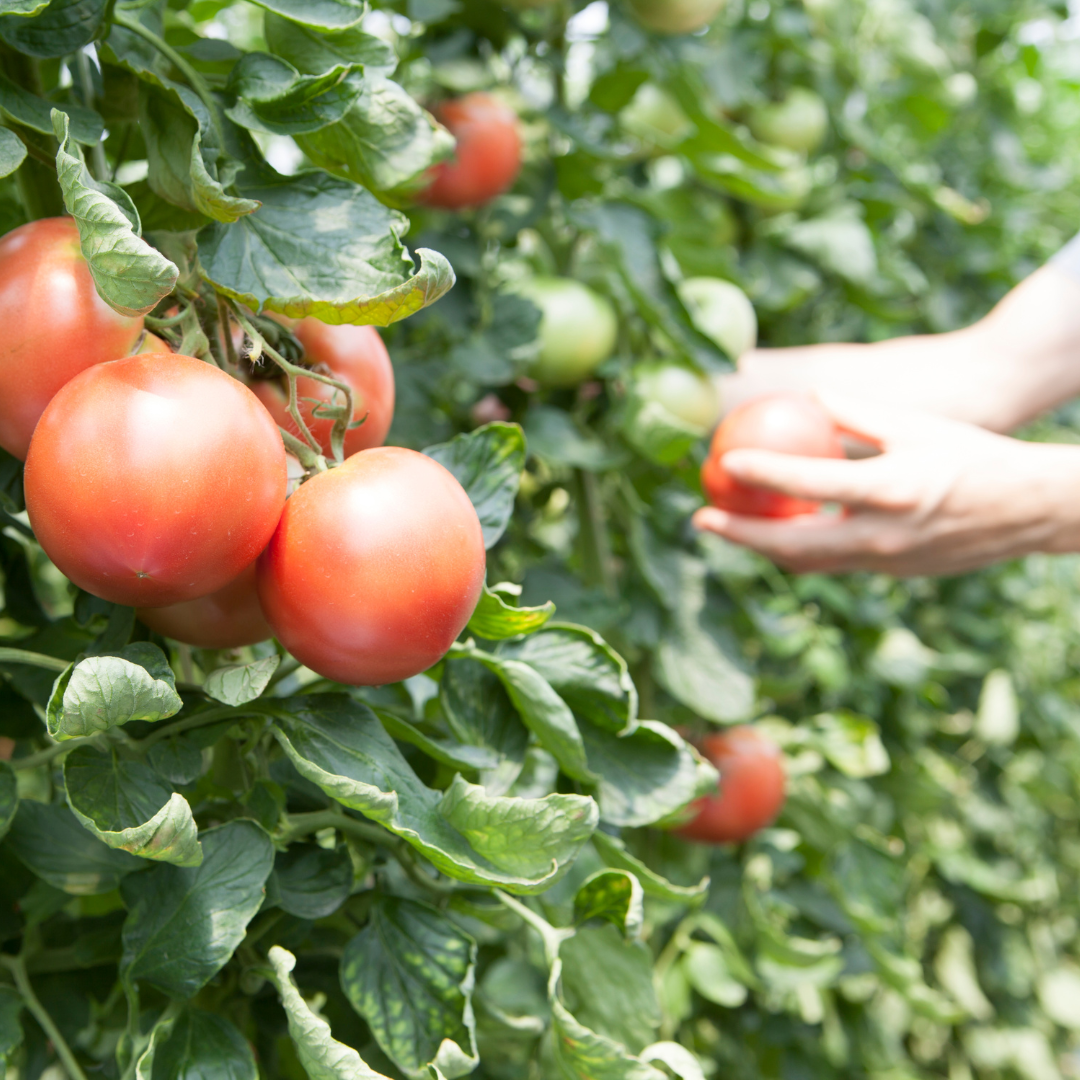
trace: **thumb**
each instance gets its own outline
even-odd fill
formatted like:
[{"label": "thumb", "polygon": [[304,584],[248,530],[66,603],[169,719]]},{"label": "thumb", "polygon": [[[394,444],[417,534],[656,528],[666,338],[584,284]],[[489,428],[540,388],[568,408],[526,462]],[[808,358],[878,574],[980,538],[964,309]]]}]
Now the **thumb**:
[{"label": "thumb", "polygon": [[843,431],[882,450],[925,442],[929,438],[941,438],[954,434],[954,428],[965,426],[934,414],[916,410],[885,405],[820,390],[816,396]]}]

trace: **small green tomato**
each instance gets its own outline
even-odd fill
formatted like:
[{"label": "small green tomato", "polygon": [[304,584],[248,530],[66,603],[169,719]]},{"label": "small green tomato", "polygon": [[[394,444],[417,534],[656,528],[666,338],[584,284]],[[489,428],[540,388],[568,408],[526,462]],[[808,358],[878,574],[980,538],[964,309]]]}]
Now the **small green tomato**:
[{"label": "small green tomato", "polygon": [[637,395],[644,400],[658,403],[670,414],[690,426],[706,431],[711,429],[719,419],[720,402],[716,387],[708,377],[676,364],[666,363],[641,367],[635,373],[634,389]]},{"label": "small green tomato", "polygon": [[728,281],[712,277],[692,277],[681,282],[678,287],[678,294],[696,328],[721,348],[733,360],[754,347],[757,339],[757,323],[755,311],[748,297],[739,287]]},{"label": "small green tomato", "polygon": [[790,90],[782,101],[756,107],[747,119],[752,133],[760,141],[808,155],[820,145],[828,131],[828,109],[822,98],[813,91],[800,87],[795,87]]}]

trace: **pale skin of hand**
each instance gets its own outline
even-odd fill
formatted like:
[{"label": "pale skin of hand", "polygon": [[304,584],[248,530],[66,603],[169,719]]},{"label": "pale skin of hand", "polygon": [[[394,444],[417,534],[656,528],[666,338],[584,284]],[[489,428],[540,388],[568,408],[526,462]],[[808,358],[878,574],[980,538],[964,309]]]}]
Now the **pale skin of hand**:
[{"label": "pale skin of hand", "polygon": [[694,525],[756,550],[794,572],[883,571],[899,576],[954,574],[1035,551],[1064,552],[1080,548],[1080,446],[1027,443],[932,414],[877,405],[830,395],[819,395],[842,429],[879,448],[880,455],[856,461],[807,458],[761,450],[736,449],[723,456],[724,467],[739,481],[810,499],[841,504],[843,512],[810,514],[788,519],[749,518],[705,506],[694,515]]},{"label": "pale skin of hand", "polygon": [[842,506],[842,514],[815,514],[785,521],[739,516],[708,507],[695,513],[694,524],[758,551],[795,572],[882,571],[902,576],[955,574],[1034,551],[1080,551],[1080,447],[1027,443],[997,435],[1080,393],[1080,282],[1048,265],[1014,288],[985,319],[965,330],[933,336],[898,339],[874,345],[827,345],[750,352],[722,387],[726,408],[767,392],[816,390],[843,429],[880,450],[879,456],[856,461],[824,460],[753,450],[729,451],[723,466],[740,481]]}]

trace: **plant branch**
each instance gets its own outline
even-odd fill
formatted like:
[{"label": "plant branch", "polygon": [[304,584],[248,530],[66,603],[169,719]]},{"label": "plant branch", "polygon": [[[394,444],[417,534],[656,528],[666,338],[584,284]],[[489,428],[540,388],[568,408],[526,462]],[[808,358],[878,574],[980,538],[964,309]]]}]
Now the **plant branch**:
[{"label": "plant branch", "polygon": [[71,662],[35,652],[8,647],[0,647],[0,662],[24,664],[58,672],[65,671]]},{"label": "plant branch", "polygon": [[0,963],[12,973],[17,988],[30,1012],[50,1039],[68,1074],[70,1080],[87,1080],[85,1073],[50,1015],[41,1004],[35,993],[29,980],[24,959],[21,954],[17,956],[0,955]]}]

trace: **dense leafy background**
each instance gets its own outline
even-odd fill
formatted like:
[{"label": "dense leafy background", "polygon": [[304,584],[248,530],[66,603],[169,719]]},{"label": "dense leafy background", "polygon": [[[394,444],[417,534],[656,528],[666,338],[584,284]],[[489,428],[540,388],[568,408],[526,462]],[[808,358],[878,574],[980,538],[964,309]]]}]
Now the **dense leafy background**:
[{"label": "dense leafy background", "polygon": [[[464,640],[431,675],[373,692],[330,687],[263,646],[231,657],[179,649],[139,628],[131,613],[73,593],[35,546],[20,512],[17,468],[3,464],[3,648],[0,654],[0,730],[15,742],[14,768],[1,771],[0,1054],[34,1079],[68,1046],[68,1068],[128,1077],[484,1077],[500,1080],[702,1077],[1060,1078],[1080,1074],[1079,815],[1078,562],[1039,558],[950,581],[788,578],[755,557],[688,531],[703,444],[670,423],[641,424],[632,393],[634,365],[661,357],[719,372],[729,360],[695,329],[675,290],[683,275],[730,277],[754,299],[764,344],[874,338],[964,325],[1061,245],[1080,223],[1076,22],[1058,5],[1035,0],[934,4],[895,0],[731,3],[707,35],[664,39],[646,35],[621,6],[559,4],[522,12],[481,0],[414,0],[370,12],[347,0],[121,5],[3,0],[0,113],[19,144],[0,131],[2,227],[67,206],[93,224],[88,235],[144,271],[117,279],[103,261],[98,286],[118,307],[146,310],[173,286],[332,321],[390,322],[400,401],[391,440],[431,451],[465,483],[485,524],[490,586]],[[738,850],[691,847],[654,828],[713,778],[669,724],[696,729],[756,718],[785,746],[792,794],[778,825]],[[515,190],[477,213],[400,211],[449,140],[416,103],[482,87],[515,103],[527,132],[527,165]],[[538,314],[511,286],[533,272],[572,273],[609,297],[621,315],[618,354],[582,390],[540,393],[526,380]],[[743,126],[752,107],[794,86],[812,87],[829,103],[830,133],[808,161],[756,143]],[[645,82],[670,94],[684,114],[671,130],[652,131],[630,104]],[[1036,438],[1073,438],[1066,414],[1035,429]],[[429,252],[418,272],[402,259],[402,240]],[[171,60],[130,25],[134,20],[174,50]],[[307,214],[337,223],[313,242]],[[209,344],[189,322],[186,345]]]}]

